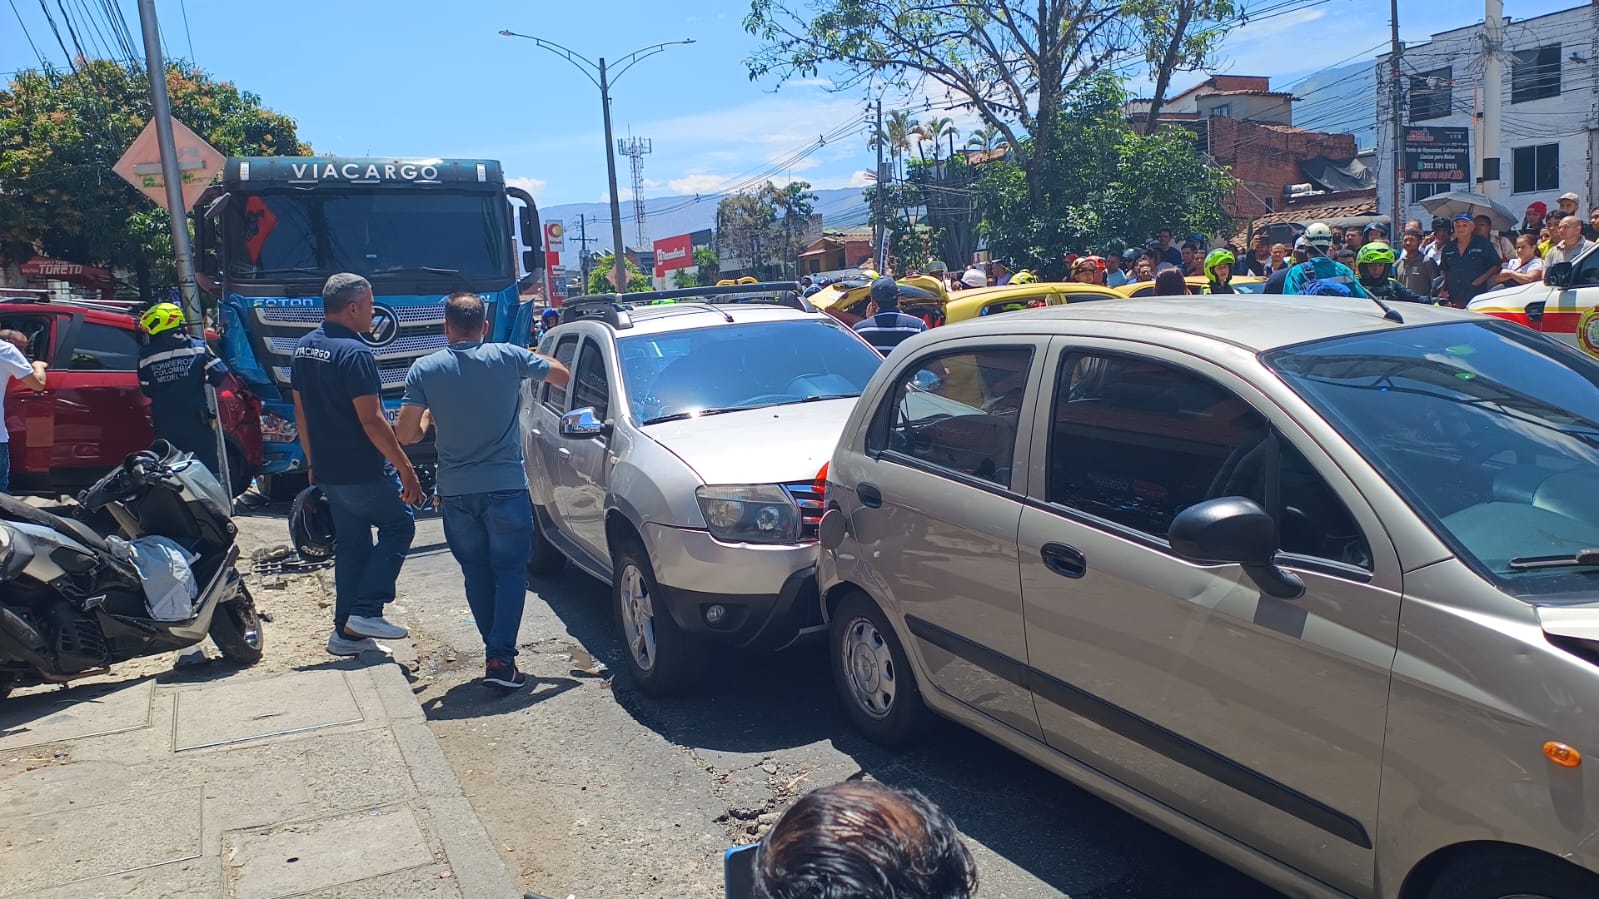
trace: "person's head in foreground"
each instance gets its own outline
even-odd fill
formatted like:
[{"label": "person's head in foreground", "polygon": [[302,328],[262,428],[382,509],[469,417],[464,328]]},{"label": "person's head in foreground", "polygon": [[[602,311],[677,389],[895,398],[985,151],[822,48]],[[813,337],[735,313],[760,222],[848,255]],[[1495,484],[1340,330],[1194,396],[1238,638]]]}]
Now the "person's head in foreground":
[{"label": "person's head in foreground", "polygon": [[846,781],[805,794],[781,817],[761,844],[756,894],[764,899],[966,899],[976,893],[976,867],[953,822],[926,797],[913,790],[900,790],[868,781]]}]

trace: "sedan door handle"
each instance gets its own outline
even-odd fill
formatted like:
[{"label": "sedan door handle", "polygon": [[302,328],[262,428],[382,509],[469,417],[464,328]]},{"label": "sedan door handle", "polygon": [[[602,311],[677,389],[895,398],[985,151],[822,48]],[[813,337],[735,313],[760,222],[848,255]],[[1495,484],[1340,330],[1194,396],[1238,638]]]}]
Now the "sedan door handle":
[{"label": "sedan door handle", "polygon": [[562,457],[570,457],[572,453],[570,449],[563,447],[557,449],[557,454]]},{"label": "sedan door handle", "polygon": [[529,430],[530,436],[535,439],[542,439],[542,430],[535,428]]},{"label": "sedan door handle", "polygon": [[1086,572],[1086,558],[1081,551],[1068,545],[1052,542],[1044,545],[1041,550],[1041,556],[1044,563],[1051,571],[1068,578],[1082,578]]},{"label": "sedan door handle", "polygon": [[857,486],[857,494],[862,504],[871,508],[880,508],[883,503],[883,496],[881,491],[877,486],[867,483],[862,483]]}]

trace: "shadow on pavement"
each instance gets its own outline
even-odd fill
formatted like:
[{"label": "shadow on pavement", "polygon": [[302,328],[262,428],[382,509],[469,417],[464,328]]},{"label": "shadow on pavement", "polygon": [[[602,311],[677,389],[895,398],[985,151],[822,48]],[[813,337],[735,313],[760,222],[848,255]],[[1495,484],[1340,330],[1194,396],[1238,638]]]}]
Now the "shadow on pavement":
[{"label": "shadow on pavement", "polygon": [[568,678],[529,677],[529,686],[520,690],[511,691],[485,686],[476,679],[450,687],[443,694],[422,700],[421,705],[424,713],[429,721],[468,719],[516,712],[557,696],[579,685],[578,681]]},{"label": "shadow on pavement", "polygon": [[1280,895],[975,733],[945,721],[919,747],[904,753],[883,749],[856,734],[839,708],[823,641],[766,654],[718,650],[706,683],[692,694],[662,700],[644,696],[630,683],[613,628],[608,587],[569,566],[558,576],[534,579],[530,584],[562,620],[571,636],[616,672],[612,687],[618,703],[637,721],[680,746],[758,755],[826,741],[856,762],[864,774],[888,784],[920,790],[946,811],[968,837],[1072,899],[1146,899],[1181,896],[1185,899],[1280,899]]}]

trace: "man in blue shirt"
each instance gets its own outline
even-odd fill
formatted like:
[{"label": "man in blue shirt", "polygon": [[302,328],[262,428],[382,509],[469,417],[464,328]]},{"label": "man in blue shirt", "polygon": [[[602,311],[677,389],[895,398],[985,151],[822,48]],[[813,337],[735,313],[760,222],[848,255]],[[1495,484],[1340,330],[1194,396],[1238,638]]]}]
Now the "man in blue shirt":
[{"label": "man in blue shirt", "polygon": [[214,420],[206,400],[205,383],[220,387],[228,372],[225,364],[209,350],[204,340],[190,336],[186,330],[183,310],[174,303],[159,303],[141,315],[140,322],[150,338],[141,349],[138,365],[138,380],[141,390],[150,400],[150,413],[155,434],[180,450],[187,452],[220,479]]},{"label": "man in blue shirt", "polygon": [[898,284],[892,278],[882,277],[873,282],[870,289],[871,301],[868,317],[855,324],[853,329],[885,357],[899,344],[910,337],[927,329],[926,323],[920,319],[899,311],[900,290]]},{"label": "man in blue shirt", "polygon": [[1490,278],[1501,270],[1503,260],[1493,242],[1475,233],[1475,220],[1470,214],[1462,213],[1454,219],[1454,238],[1441,246],[1439,266],[1443,276],[1443,284],[1439,295],[1448,299],[1449,305],[1464,309],[1471,300],[1488,289]]},{"label": "man in blue shirt", "polygon": [[335,526],[335,625],[326,648],[333,655],[352,656],[367,650],[382,650],[373,640],[405,637],[408,630],[383,618],[383,607],[395,598],[396,582],[415,533],[412,505],[422,502],[421,483],[382,411],[381,382],[373,353],[361,337],[372,329],[374,304],[371,284],[358,275],[343,273],[330,276],[322,290],[324,323],[299,341],[292,360],[291,378],[298,431],[310,481],[321,487],[329,502]]},{"label": "man in blue shirt", "polygon": [[488,327],[484,301],[474,292],[458,292],[446,298],[444,330],[449,346],[415,362],[410,369],[396,429],[401,443],[419,443],[432,423],[437,425],[438,493],[442,497],[444,533],[451,552],[462,569],[468,604],[486,646],[485,685],[513,689],[526,685],[526,678],[515,665],[534,523],[519,426],[522,383],[545,379],[562,387],[570,381],[569,371],[559,362],[510,343],[483,343]]}]

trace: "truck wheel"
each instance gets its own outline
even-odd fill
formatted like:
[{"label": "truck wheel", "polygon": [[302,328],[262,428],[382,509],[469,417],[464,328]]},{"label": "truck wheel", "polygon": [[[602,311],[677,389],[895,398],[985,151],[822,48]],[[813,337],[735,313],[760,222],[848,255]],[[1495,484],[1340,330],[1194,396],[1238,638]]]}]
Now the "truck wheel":
[{"label": "truck wheel", "polygon": [[623,639],[627,666],[641,692],[654,696],[671,695],[691,687],[699,681],[708,667],[707,652],[701,641],[680,629],[663,603],[646,549],[636,539],[628,539],[621,542],[613,554],[613,596],[616,618]]},{"label": "truck wheel", "polygon": [[871,741],[889,747],[905,746],[924,734],[934,721],[925,704],[906,654],[881,608],[864,593],[854,592],[845,597],[831,618],[829,655],[837,692],[853,725]]},{"label": "truck wheel", "polygon": [[534,506],[534,524],[527,573],[535,576],[550,575],[559,572],[565,563],[565,557],[549,540],[545,533],[539,506]]},{"label": "truck wheel", "polygon": [[254,665],[262,659],[264,647],[264,634],[261,622],[251,595],[246,587],[241,583],[235,598],[218,606],[214,613],[209,630],[209,635],[227,661],[244,666]]},{"label": "truck wheel", "polygon": [[262,491],[272,503],[284,503],[291,502],[309,483],[304,473],[284,473],[273,475],[262,475]]}]

